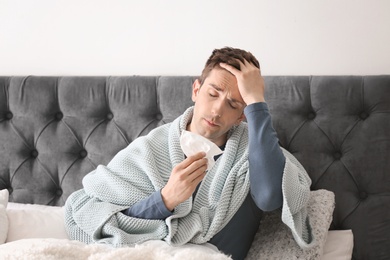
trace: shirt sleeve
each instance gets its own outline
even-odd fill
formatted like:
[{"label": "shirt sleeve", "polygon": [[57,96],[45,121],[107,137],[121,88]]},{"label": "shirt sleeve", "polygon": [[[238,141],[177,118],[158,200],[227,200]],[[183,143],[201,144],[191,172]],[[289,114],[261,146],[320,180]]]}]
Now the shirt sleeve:
[{"label": "shirt sleeve", "polygon": [[282,191],[282,179],[285,163],[285,157],[279,145],[279,141],[272,125],[271,117],[267,104],[263,102],[259,102],[247,106],[244,111],[248,124],[249,146],[249,163],[250,185],[251,194],[257,206],[264,211],[271,211],[281,207],[283,202]]},{"label": "shirt sleeve", "polygon": [[161,219],[163,220],[172,215],[172,212],[167,209],[162,199],[161,190],[158,190],[150,195],[150,196],[138,202],[131,207],[123,211],[122,212],[128,216],[145,219]]}]

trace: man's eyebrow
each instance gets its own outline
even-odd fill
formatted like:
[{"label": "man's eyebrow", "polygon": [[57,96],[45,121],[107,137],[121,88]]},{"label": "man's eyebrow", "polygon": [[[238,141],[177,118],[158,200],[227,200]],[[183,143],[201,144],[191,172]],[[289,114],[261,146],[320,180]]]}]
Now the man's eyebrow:
[{"label": "man's eyebrow", "polygon": [[213,83],[208,84],[218,91],[223,91],[220,87]]},{"label": "man's eyebrow", "polygon": [[[213,83],[210,83],[208,84],[212,87],[217,91],[223,91],[220,87]],[[228,98],[230,102],[237,103],[243,105],[245,105],[242,102],[233,98],[232,98],[229,96]]]}]

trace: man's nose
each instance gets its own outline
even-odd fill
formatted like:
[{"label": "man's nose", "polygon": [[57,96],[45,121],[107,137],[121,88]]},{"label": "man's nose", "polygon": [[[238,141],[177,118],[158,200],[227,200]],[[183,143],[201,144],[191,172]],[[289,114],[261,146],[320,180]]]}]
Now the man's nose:
[{"label": "man's nose", "polygon": [[221,117],[222,113],[223,115],[224,104],[223,100],[218,100],[216,101],[215,101],[212,108],[212,112],[213,116],[217,117]]}]

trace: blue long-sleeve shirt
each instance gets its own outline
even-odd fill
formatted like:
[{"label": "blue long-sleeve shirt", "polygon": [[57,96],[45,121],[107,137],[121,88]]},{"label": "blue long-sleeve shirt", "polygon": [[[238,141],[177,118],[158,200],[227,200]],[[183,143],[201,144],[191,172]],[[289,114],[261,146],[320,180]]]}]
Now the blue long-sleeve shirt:
[{"label": "blue long-sleeve shirt", "polygon": [[[258,102],[247,106],[244,111],[248,125],[249,141],[249,163],[250,185],[250,192],[237,212],[230,222],[217,234],[208,242],[215,245],[224,253],[232,255],[233,259],[244,259],[248,252],[254,237],[259,227],[262,211],[270,211],[281,207],[283,202],[282,195],[282,178],[285,162],[285,158],[279,145],[276,133],[272,126],[271,117],[266,103]],[[149,219],[165,219],[173,213],[167,209],[161,197],[161,191],[156,191],[149,196],[135,204],[124,212],[125,214],[133,217]]]}]

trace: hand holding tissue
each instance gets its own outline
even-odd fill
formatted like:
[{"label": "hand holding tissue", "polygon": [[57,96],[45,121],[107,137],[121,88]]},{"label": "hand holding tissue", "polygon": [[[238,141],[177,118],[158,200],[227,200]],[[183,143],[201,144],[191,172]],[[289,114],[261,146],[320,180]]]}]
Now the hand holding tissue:
[{"label": "hand holding tissue", "polygon": [[222,153],[223,152],[216,144],[204,137],[200,135],[193,133],[189,131],[183,130],[180,139],[180,144],[184,154],[188,157],[202,151],[206,153],[206,157],[208,160],[208,165],[207,170],[209,170],[215,165],[214,156]]}]

